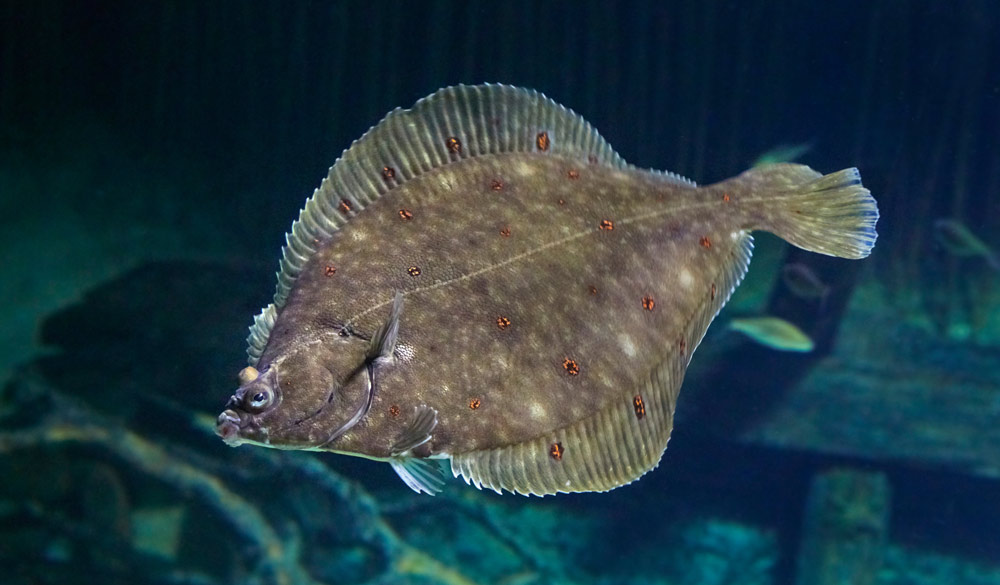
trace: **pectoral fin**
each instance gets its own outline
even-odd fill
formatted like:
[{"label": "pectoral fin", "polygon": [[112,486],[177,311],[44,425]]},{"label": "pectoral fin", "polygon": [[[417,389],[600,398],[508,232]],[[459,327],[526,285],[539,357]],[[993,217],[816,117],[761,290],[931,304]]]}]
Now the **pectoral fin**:
[{"label": "pectoral fin", "polygon": [[411,457],[389,459],[389,462],[393,469],[410,489],[418,493],[426,493],[433,496],[440,492],[444,484],[444,477],[436,461]]},{"label": "pectoral fin", "polygon": [[422,405],[414,409],[414,416],[396,441],[391,447],[391,453],[393,457],[401,456],[426,443],[431,440],[433,431],[438,422],[436,409]]},{"label": "pectoral fin", "polygon": [[432,433],[437,424],[437,411],[425,405],[421,405],[415,409],[413,418],[392,446],[389,463],[406,485],[418,493],[433,495],[441,491],[444,481],[443,475],[436,462],[423,458],[417,458],[412,455],[412,450],[432,440]]},{"label": "pectoral fin", "polygon": [[399,322],[403,301],[403,296],[401,292],[397,292],[394,298],[388,319],[382,324],[372,337],[366,357],[367,361],[370,363],[380,359],[391,358],[397,342],[399,327]]}]

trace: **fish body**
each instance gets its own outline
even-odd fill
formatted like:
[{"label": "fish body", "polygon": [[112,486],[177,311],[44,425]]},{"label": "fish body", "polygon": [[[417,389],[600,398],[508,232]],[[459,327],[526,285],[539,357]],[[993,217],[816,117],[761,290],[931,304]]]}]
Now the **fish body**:
[{"label": "fish body", "polygon": [[779,351],[802,352],[811,352],[814,348],[814,341],[794,324],[777,317],[763,316],[759,317],[738,318],[730,321],[729,328],[744,334],[751,339],[762,345]]},{"label": "fish body", "polygon": [[676,400],[686,367],[708,326],[746,272],[752,248],[751,229],[767,229],[806,249],[851,258],[866,257],[874,243],[877,209],[854,168],[824,176],[802,165],[772,165],[705,188],[670,173],[638,169],[625,163],[582,118],[536,92],[504,85],[448,87],[420,101],[410,110],[395,110],[344,153],[295,221],[282,257],[275,302],[257,315],[249,340],[250,363],[216,428],[230,445],[249,443],[276,448],[332,451],[388,461],[413,490],[434,493],[441,485],[428,459],[449,459],[453,474],[477,486],[526,494],[608,490],[630,482],[657,465],[669,437]]}]

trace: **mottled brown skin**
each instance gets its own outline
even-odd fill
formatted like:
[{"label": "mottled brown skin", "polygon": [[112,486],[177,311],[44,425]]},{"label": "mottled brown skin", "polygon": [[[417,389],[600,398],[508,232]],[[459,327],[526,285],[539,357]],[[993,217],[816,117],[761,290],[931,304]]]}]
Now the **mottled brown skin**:
[{"label": "mottled brown skin", "polygon": [[[353,410],[364,401],[367,391],[367,381],[359,364],[363,364],[368,344],[357,337],[343,337],[330,330],[304,332],[296,337],[300,343],[289,347],[266,364],[256,379],[239,387],[227,405],[227,409],[219,418],[217,433],[232,446],[252,442],[283,449],[310,449],[321,445],[339,425],[336,421],[350,419],[350,413],[344,414],[346,408]],[[267,397],[265,406],[254,408],[254,395]],[[232,424],[226,422],[227,417],[235,417]]]},{"label": "mottled brown skin", "polygon": [[[634,169],[621,170],[549,153],[511,153],[463,160],[430,171],[397,187],[352,218],[306,265],[279,316],[258,368],[277,367],[281,402],[265,414],[271,444],[293,449],[320,445],[352,415],[366,395],[366,375],[361,367],[369,338],[387,317],[396,291],[405,293],[395,359],[375,366],[377,389],[371,410],[359,424],[321,449],[384,458],[420,404],[435,408],[440,416],[432,439],[417,455],[454,454],[521,442],[582,419],[612,400],[632,400],[631,392],[656,364],[671,355],[683,369],[695,347],[683,347],[675,337],[715,296],[729,293],[714,287],[745,228],[758,225],[764,207],[740,201],[753,194],[752,171],[724,183],[695,190],[661,175]],[[563,362],[572,359],[580,371],[572,376]],[[248,428],[242,436],[264,442]]]}]

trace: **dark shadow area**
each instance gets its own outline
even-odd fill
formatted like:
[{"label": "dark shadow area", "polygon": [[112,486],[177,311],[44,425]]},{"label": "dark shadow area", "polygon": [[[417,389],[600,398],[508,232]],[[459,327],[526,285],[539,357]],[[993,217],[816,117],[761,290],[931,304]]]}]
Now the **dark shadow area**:
[{"label": "dark shadow area", "polygon": [[49,317],[42,327],[41,340],[53,353],[39,359],[38,367],[48,382],[106,414],[129,420],[146,428],[167,425],[162,431],[169,432],[170,406],[186,411],[216,414],[236,385],[236,372],[245,365],[246,333],[254,315],[268,302],[274,276],[261,265],[227,265],[209,262],[175,261],[143,264],[86,293],[81,302]]},{"label": "dark shadow area", "polygon": [[997,494],[1000,489],[1000,482],[943,470],[932,470],[901,466],[893,466],[889,473],[893,488],[893,511],[891,533],[893,540],[901,544],[924,550],[932,550],[942,554],[952,554],[962,558],[970,558],[985,563],[995,562],[1000,556],[1000,501]]},{"label": "dark shadow area", "polygon": [[720,437],[735,437],[756,426],[822,358],[830,352],[836,339],[837,330],[862,267],[857,263],[815,254],[789,247],[784,265],[808,271],[826,288],[821,295],[806,297],[793,291],[784,278],[778,278],[763,314],[782,318],[796,325],[814,341],[815,349],[808,353],[779,352],[734,334],[723,336],[719,330],[724,327],[724,322],[714,325],[712,341],[699,348],[688,375],[681,398],[681,415],[696,433],[708,433]]}]

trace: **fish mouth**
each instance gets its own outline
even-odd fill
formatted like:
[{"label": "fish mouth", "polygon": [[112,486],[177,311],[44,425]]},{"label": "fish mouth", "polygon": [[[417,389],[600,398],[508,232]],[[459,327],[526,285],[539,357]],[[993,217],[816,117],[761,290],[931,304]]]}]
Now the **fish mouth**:
[{"label": "fish mouth", "polygon": [[218,416],[215,431],[218,436],[222,438],[225,443],[233,447],[241,445],[244,441],[239,435],[241,424],[240,416],[234,410],[226,409]]}]

